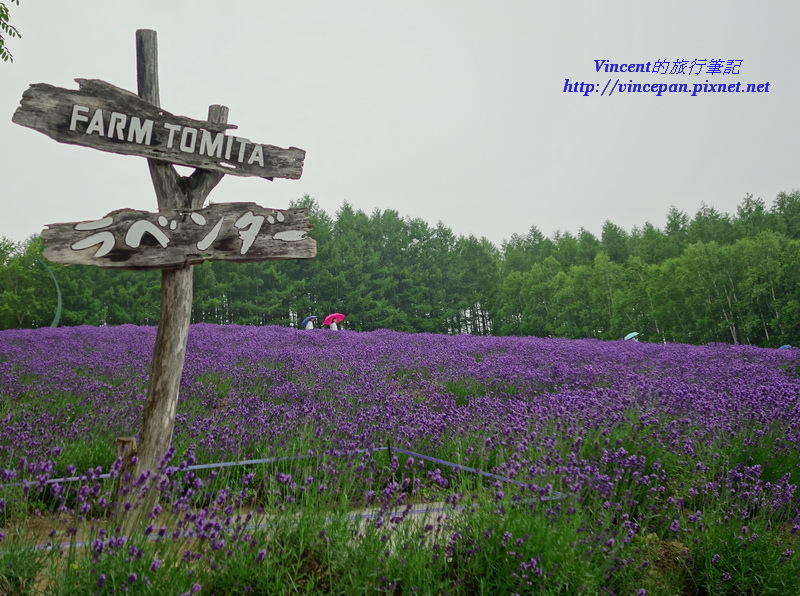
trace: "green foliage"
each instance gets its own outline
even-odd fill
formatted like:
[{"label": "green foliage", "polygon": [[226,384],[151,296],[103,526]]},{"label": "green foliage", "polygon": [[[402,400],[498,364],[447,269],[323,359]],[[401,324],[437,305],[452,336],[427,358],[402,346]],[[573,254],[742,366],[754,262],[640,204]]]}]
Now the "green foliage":
[{"label": "green foliage", "polygon": [[43,243],[40,237],[34,237],[23,243],[14,243],[4,238],[0,239],[0,328],[14,328],[37,327],[49,325],[57,308],[57,297],[55,287],[48,271],[41,263],[43,248]]},{"label": "green foliage", "polygon": [[[0,60],[13,62],[13,57],[7,48],[6,41],[6,36],[9,38],[19,38],[21,36],[18,30],[10,24],[9,20],[10,20],[8,8],[6,4],[0,1]],[[13,3],[19,4],[19,0],[9,0]]]},{"label": "green foliage", "polygon": [[41,571],[47,558],[46,551],[39,549],[38,551],[33,549],[30,544],[21,544],[15,540],[7,538],[2,544],[2,550],[0,550],[0,594],[7,595],[14,595],[33,594],[37,578]]},{"label": "green foliage", "polygon": [[[688,581],[696,589],[709,594],[726,594],[779,595],[800,593],[800,567],[797,557],[786,554],[797,547],[795,538],[786,531],[786,537],[772,531],[772,522],[760,518],[728,520],[723,506],[703,513],[708,521],[701,531],[695,531],[696,538],[689,543],[688,572]],[[690,523],[684,522],[687,527],[692,527]]]},{"label": "green foliage", "polygon": [[[319,256],[309,260],[248,263],[212,262],[196,267],[192,321],[226,324],[297,326],[305,316],[342,312],[348,315],[342,328],[367,331],[383,328],[413,332],[551,336],[613,340],[637,330],[644,341],[703,343],[726,342],[775,347],[799,342],[800,293],[800,191],[779,194],[771,207],[747,194],[732,216],[704,204],[692,217],[672,206],[661,229],[648,222],[629,232],[606,220],[599,238],[582,227],[576,235],[560,231],[547,238],[533,225],[526,235],[513,234],[499,249],[484,238],[457,236],[440,222],[434,227],[419,219],[402,218],[395,210],[364,212],[344,203],[333,217],[307,194],[290,206],[309,209]],[[62,325],[157,324],[160,306],[160,273],[49,265],[63,293]],[[57,299],[48,271],[35,261],[42,258],[42,240],[36,236],[21,244],[0,238],[0,328],[44,326],[53,320]]]},{"label": "green foliage", "polygon": [[[136,506],[130,511],[142,521],[122,538],[113,500],[115,479],[45,487],[4,486],[0,498],[0,594],[280,594],[440,594],[800,594],[795,488],[798,453],[788,434],[797,431],[791,419],[758,423],[745,413],[713,431],[664,406],[658,393],[638,395],[619,392],[617,399],[631,399],[631,407],[600,423],[594,408],[616,412],[614,392],[587,406],[583,416],[565,418],[554,411],[534,427],[523,419],[517,438],[486,416],[490,428],[477,434],[451,429],[435,447],[405,445],[437,458],[507,475],[516,463],[539,471],[519,472],[517,485],[461,470],[448,472],[446,487],[429,480],[434,463],[384,450],[367,455],[360,449],[323,458],[297,458],[287,454],[325,454],[331,438],[309,425],[298,427],[283,445],[262,436],[264,453],[231,453],[231,460],[270,455],[286,459],[191,472],[181,465],[165,469],[158,510]],[[462,412],[498,388],[494,382],[468,375],[438,378]],[[55,458],[54,477],[70,462],[80,471],[113,461],[110,436],[104,438],[105,454],[90,445],[67,445]],[[234,388],[243,389],[239,373],[209,371],[197,377],[193,393],[207,395],[210,411]],[[387,378],[413,391],[414,379],[432,379],[426,362],[420,366],[386,367]],[[473,349],[463,355],[479,365],[503,349]],[[595,268],[624,271],[599,252]],[[195,448],[180,444],[175,465]],[[53,402],[55,412],[80,399]],[[557,499],[540,500],[554,490],[565,493]],[[193,409],[192,398],[181,402],[181,412]],[[200,448],[197,461],[214,459]],[[603,387],[607,380],[597,374],[594,385]],[[51,542],[56,548],[34,548]]]},{"label": "green foliage", "polygon": [[[569,234],[555,234],[555,265],[545,270],[547,259],[525,260],[535,245],[533,232],[527,239],[516,236],[504,246],[505,266],[494,316],[498,321],[497,331],[502,334],[522,334],[619,339],[630,331],[638,331],[644,341],[671,341],[695,343],[720,342],[741,343],[775,347],[787,343],[796,343],[798,306],[797,284],[800,280],[795,266],[800,228],[800,193],[779,194],[770,210],[762,202],[746,195],[734,218],[703,204],[693,219],[673,207],[669,210],[664,231],[649,223],[629,234],[611,222],[605,222],[599,248],[584,231],[583,236],[584,257],[579,256],[581,243]],[[593,263],[585,263],[592,246],[598,251]]]}]

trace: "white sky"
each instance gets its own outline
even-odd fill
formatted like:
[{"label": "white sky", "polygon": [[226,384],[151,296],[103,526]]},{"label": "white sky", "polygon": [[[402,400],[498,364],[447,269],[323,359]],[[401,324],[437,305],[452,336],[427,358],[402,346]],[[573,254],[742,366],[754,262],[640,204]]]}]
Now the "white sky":
[{"label": "white sky", "polygon": [[[144,159],[62,144],[10,121],[23,93],[32,82],[75,88],[74,78],[97,78],[136,92],[135,29],[146,28],[158,31],[161,107],[178,115],[204,120],[209,104],[226,104],[238,133],[256,142],[307,150],[302,179],[273,181],[227,176],[209,197],[213,202],[254,201],[265,207],[282,208],[308,192],[332,216],[344,201],[365,211],[395,209],[402,215],[443,223],[457,234],[483,236],[496,244],[535,225],[546,234],[585,228],[597,234],[607,219],[629,230],[648,221],[661,228],[671,204],[693,215],[703,202],[730,213],[748,192],[771,204],[777,193],[800,187],[797,143],[800,138],[800,77],[790,63],[800,52],[800,3],[794,1],[536,2],[529,0],[276,1],[270,0],[155,0],[119,1],[3,0],[23,38],[7,40],[15,62],[0,64],[0,236],[21,241],[50,223],[97,219],[120,207],[156,211],[156,201]],[[565,78],[604,85],[609,78],[642,83],[770,83],[769,93],[688,95],[616,94],[609,96],[563,93]],[[705,59],[742,60],[739,75],[608,74],[595,72],[596,58],[622,63]]]}]

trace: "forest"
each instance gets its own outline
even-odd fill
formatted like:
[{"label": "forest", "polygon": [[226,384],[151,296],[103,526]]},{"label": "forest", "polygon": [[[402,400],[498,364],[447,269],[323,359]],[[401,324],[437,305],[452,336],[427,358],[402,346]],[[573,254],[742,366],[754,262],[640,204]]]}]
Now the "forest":
[{"label": "forest", "polygon": [[[380,329],[448,334],[514,335],[615,340],[637,331],[641,341],[701,344],[716,342],[774,347],[798,342],[800,324],[800,191],[780,192],[771,205],[747,194],[731,215],[703,203],[692,216],[671,206],[661,228],[647,222],[628,231],[606,220],[599,237],[585,229],[545,236],[534,224],[526,234],[513,234],[498,247],[484,238],[457,235],[441,221],[435,225],[388,210],[366,213],[345,203],[331,216],[308,194],[290,206],[309,208],[318,246],[317,258],[305,261],[214,262],[195,267],[192,321],[220,324],[296,326],[303,317],[338,312],[348,314],[341,328],[360,331]],[[87,325],[157,325],[160,305],[160,271],[120,271],[45,262],[41,237],[34,236],[19,244],[0,237],[0,329]]]}]

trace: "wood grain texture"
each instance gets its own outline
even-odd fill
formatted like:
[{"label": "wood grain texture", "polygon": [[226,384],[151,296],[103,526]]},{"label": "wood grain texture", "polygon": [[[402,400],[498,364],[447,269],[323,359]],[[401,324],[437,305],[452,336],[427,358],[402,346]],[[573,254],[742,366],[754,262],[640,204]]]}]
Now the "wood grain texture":
[{"label": "wood grain texture", "polygon": [[[158,326],[152,359],[149,371],[147,394],[144,406],[142,428],[139,439],[135,477],[149,470],[155,481],[159,476],[158,469],[171,443],[188,338],[193,296],[193,268],[189,266],[179,269],[162,271],[161,290],[161,306]],[[158,494],[151,490],[144,504],[152,504]]]},{"label": "wood grain texture", "polygon": [[245,202],[214,204],[198,210],[162,210],[155,212],[127,209],[113,211],[100,220],[51,224],[41,233],[46,246],[44,255],[49,261],[71,265],[93,265],[103,268],[132,269],[174,268],[216,260],[247,262],[286,259],[306,259],[316,257],[316,241],[306,235],[312,229],[307,209],[269,209]]},{"label": "wood grain texture", "polygon": [[[161,274],[161,309],[153,355],[150,367],[147,394],[144,408],[138,459],[135,476],[148,471],[155,473],[171,442],[187,343],[193,297],[193,267],[189,265],[175,270],[163,270]],[[136,35],[137,61],[137,81],[139,97],[159,108],[157,33],[151,30],[137,30]],[[159,209],[192,207],[192,202],[180,187],[180,179],[172,164],[148,158],[148,165],[158,200]],[[156,499],[154,491],[149,491],[147,504],[151,504]],[[199,171],[198,176],[205,178],[209,171]]]},{"label": "wood grain texture", "polygon": [[[286,149],[270,145],[256,143],[226,132],[236,126],[216,122],[196,120],[172,114],[130,92],[101,80],[77,79],[78,90],[70,90],[43,83],[31,85],[23,94],[21,102],[12,119],[14,123],[36,130],[59,142],[78,145],[113,153],[138,156],[160,161],[205,169],[238,176],[256,176],[268,179],[279,178],[298,179],[301,175],[306,151],[293,147]],[[81,107],[76,113],[75,106]]]}]

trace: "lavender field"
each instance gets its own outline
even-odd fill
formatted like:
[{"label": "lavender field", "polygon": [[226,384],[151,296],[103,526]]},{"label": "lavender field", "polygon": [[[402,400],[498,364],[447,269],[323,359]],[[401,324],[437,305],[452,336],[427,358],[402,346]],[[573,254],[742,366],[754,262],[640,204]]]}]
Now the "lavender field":
[{"label": "lavender field", "polygon": [[[800,351],[725,345],[694,346],[600,341],[313,330],[203,325],[191,327],[171,458],[149,478],[134,479],[132,494],[152,480],[160,494],[159,502],[122,507],[113,487],[119,470],[114,442],[139,430],[155,328],[132,326],[0,331],[0,593],[269,594],[319,593],[464,594],[496,593],[595,594],[800,594],[800,500],[795,491],[800,472]],[[246,465],[205,468],[201,465],[255,459]],[[134,530],[120,519],[139,516]],[[77,482],[51,480],[79,476]]]}]

